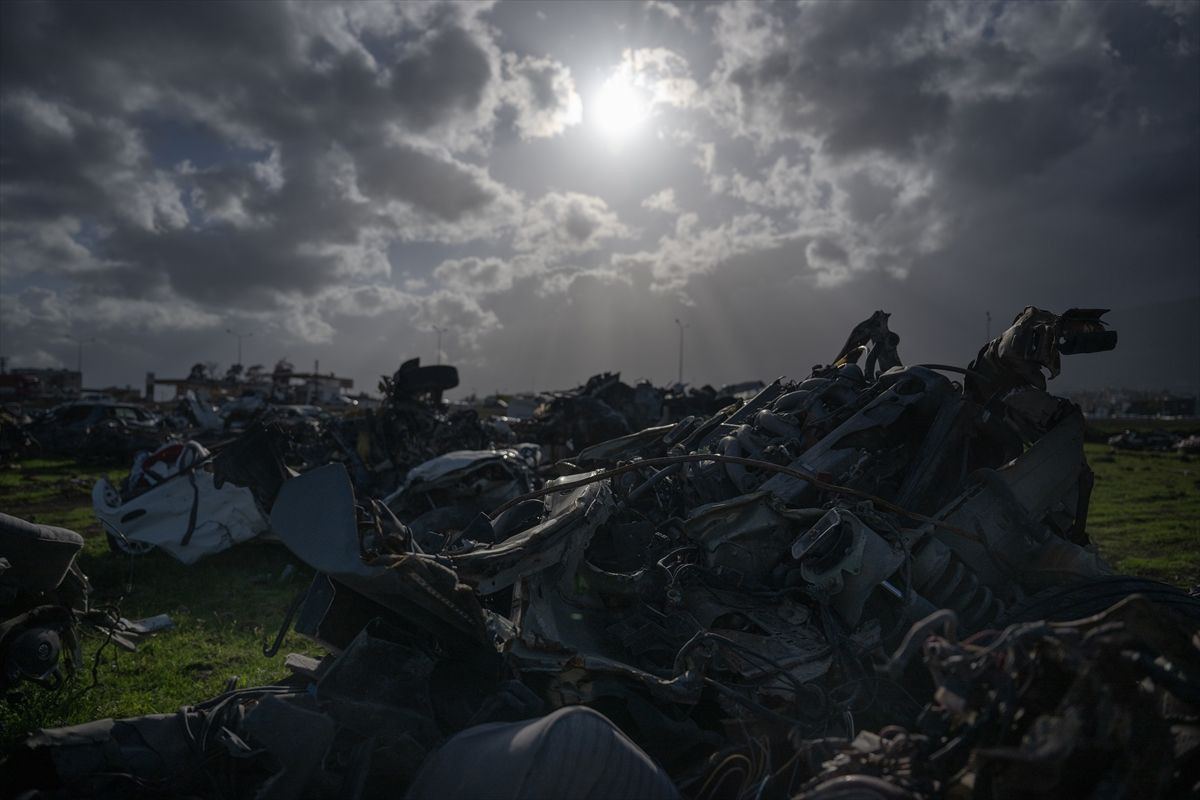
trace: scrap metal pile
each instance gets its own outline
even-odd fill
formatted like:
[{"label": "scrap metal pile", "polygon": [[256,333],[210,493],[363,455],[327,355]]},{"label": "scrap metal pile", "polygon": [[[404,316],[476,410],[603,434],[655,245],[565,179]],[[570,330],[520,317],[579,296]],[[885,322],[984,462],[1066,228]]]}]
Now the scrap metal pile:
[{"label": "scrap metal pile", "polygon": [[442,403],[442,393],[459,385],[457,369],[448,365],[420,366],[419,359],[411,359],[400,366],[393,376],[384,378],[379,387],[384,397],[381,409],[364,414],[332,420],[324,427],[319,445],[307,452],[307,463],[323,463],[331,458],[345,462],[359,492],[379,497],[394,490],[403,482],[408,471],[429,459],[457,450],[481,450],[489,447],[497,433],[484,425],[473,410],[447,412]]},{"label": "scrap metal pile", "polygon": [[[717,390],[710,386],[687,388],[680,384],[670,387],[656,387],[646,381],[638,381],[634,387],[622,381],[619,373],[606,372],[591,377],[585,384],[569,391],[544,394],[530,421],[511,421],[519,437],[536,441],[554,454],[573,455],[585,448],[665,422],[677,421],[692,415],[708,416],[735,401],[733,386]],[[755,382],[757,389],[763,384]]]},{"label": "scrap metal pile", "polygon": [[1076,406],[1045,391],[1062,355],[1109,350],[1117,343],[1096,309],[1056,314],[1028,308],[966,368],[902,364],[883,311],[856,327],[834,361],[797,384],[777,379],[748,401],[595,445],[541,472],[546,483],[485,512],[439,525],[415,524],[424,503],[459,505],[464,495],[411,481],[386,503],[356,492],[345,466],[334,462],[291,478],[267,445],[226,461],[216,478],[247,486],[270,512],[270,529],[318,574],[294,608],[294,628],[330,651],[322,661],[290,655],[291,678],[279,685],[229,693],[178,713],[39,732],[9,762],[11,773],[46,796],[365,797],[692,797],[819,798],[1183,796],[1200,788],[1200,601],[1162,584],[1113,576],[1087,538],[1087,513],[1092,477],[1083,455],[1084,422]]},{"label": "scrap metal pile", "polygon": [[[379,386],[383,399],[378,409],[343,408],[335,412],[313,406],[273,404],[267,396],[247,395],[225,404],[218,413],[189,393],[178,405],[180,413],[174,417],[188,436],[208,445],[220,445],[234,434],[250,432],[259,427],[274,427],[286,433],[288,463],[301,471],[335,460],[346,463],[360,492],[367,494],[386,494],[401,484],[408,470],[435,456],[457,449],[486,449],[497,433],[484,425],[473,411],[449,411],[442,402],[442,393],[459,385],[457,368],[447,365],[421,366],[418,358],[405,361],[393,375],[383,377]],[[206,441],[202,433],[218,434],[221,441]]]},{"label": "scrap metal pile", "polygon": [[[212,452],[197,440],[172,440],[135,456],[128,476],[118,487],[102,476],[93,486],[93,507],[114,551],[128,555],[142,555],[155,547],[188,564],[269,531],[265,514],[269,507],[241,485],[225,485],[213,470],[218,458],[227,470],[263,469],[275,476],[288,474],[287,469],[303,471],[334,461],[345,464],[360,494],[379,496],[408,485],[404,482],[427,474],[434,465],[423,466],[430,459],[466,449],[475,456],[471,463],[495,460],[504,454],[493,447],[493,434],[472,411],[447,413],[441,401],[441,392],[458,384],[457,369],[447,366],[423,367],[414,358],[381,383],[386,397],[379,409],[344,416],[298,413],[306,407],[269,405],[254,397],[240,398],[246,408],[254,408],[241,435],[213,444]],[[201,431],[224,431],[231,412],[218,416],[189,393],[180,407],[191,408],[196,419],[211,419]],[[257,464],[254,456],[269,451],[281,463]],[[228,465],[240,461],[240,469]]]}]

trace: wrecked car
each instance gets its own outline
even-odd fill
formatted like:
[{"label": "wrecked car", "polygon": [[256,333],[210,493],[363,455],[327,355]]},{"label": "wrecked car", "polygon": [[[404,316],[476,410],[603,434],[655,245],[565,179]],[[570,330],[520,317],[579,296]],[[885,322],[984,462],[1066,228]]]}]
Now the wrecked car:
[{"label": "wrecked car", "polygon": [[403,485],[382,501],[419,535],[431,532],[444,534],[465,527],[476,516],[540,486],[537,472],[541,459],[540,447],[527,443],[512,448],[470,451],[453,451],[425,462],[408,471]]},{"label": "wrecked car", "polygon": [[69,454],[73,456],[103,459],[131,456],[140,451],[158,447],[164,437],[162,421],[157,415],[144,408],[132,404],[107,402],[75,402],[54,407],[35,419],[26,429],[40,444],[43,452]]},{"label": "wrecked car", "polygon": [[121,487],[116,487],[104,476],[97,480],[92,489],[93,508],[114,552],[129,555],[141,555],[157,547],[183,563],[188,564],[264,533],[269,526],[250,489],[231,485],[217,486],[214,482],[210,452],[197,442],[170,443],[154,452],[139,454]]},{"label": "wrecked car", "polygon": [[1126,430],[1121,433],[1112,436],[1107,439],[1107,444],[1113,448],[1140,451],[1168,452],[1178,449],[1183,438],[1166,431],[1144,431]]}]

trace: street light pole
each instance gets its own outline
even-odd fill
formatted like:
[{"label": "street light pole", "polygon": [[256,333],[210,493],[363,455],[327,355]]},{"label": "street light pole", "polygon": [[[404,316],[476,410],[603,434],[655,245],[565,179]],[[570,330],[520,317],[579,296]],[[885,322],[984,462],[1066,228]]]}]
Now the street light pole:
[{"label": "street light pole", "polygon": [[80,375],[81,386],[82,384],[82,355],[84,343],[93,343],[98,340],[94,337],[90,337],[86,339],[67,334],[66,338],[77,343],[77,371]]},{"label": "street light pole", "polygon": [[682,385],[683,381],[684,335],[683,330],[691,325],[682,323],[677,317],[674,321],[679,328],[679,345],[678,368],[678,384]]},{"label": "street light pole", "polygon": [[441,345],[442,339],[442,334],[448,331],[448,328],[439,327],[435,325],[431,327],[437,336],[437,343],[436,362],[439,366],[441,362],[442,349]]},{"label": "street light pole", "polygon": [[242,342],[244,338],[249,338],[253,336],[253,332],[239,333],[227,327],[226,332],[227,333],[237,338],[237,364],[242,365]]}]

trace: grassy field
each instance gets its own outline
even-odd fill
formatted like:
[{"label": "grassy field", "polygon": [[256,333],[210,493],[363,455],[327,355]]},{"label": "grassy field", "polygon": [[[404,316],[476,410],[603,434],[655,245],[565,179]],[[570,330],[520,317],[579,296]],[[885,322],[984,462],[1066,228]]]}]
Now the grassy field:
[{"label": "grassy field", "polygon": [[[113,554],[92,512],[90,490],[96,478],[105,473],[117,479],[126,468],[87,467],[70,460],[32,460],[16,468],[0,469],[0,511],[43,523],[68,527],[84,535],[87,542],[78,562],[93,584],[92,605],[118,607],[121,615],[133,620],[166,612],[175,623],[174,629],[143,638],[134,654],[110,644],[101,652],[94,686],[90,666],[105,638],[95,633],[84,639],[84,670],[73,683],[54,693],[24,684],[22,703],[0,703],[0,753],[35,727],[69,724],[100,718],[167,712],[220,693],[228,680],[236,675],[241,686],[269,684],[286,673],[282,662],[288,652],[316,653],[308,641],[290,633],[277,656],[269,659],[262,655],[262,643],[273,640],[292,598],[307,586],[313,572],[279,545],[247,543],[188,567],[159,552],[135,560]],[[290,563],[292,571],[281,578]]]},{"label": "grassy field", "polygon": [[1085,450],[1096,479],[1089,516],[1088,529],[1103,555],[1118,571],[1154,578],[1189,589],[1200,584],[1200,458],[1175,454],[1113,450],[1104,445],[1088,444]]},{"label": "grassy field", "polygon": [[[125,467],[90,467],[68,460],[37,460],[0,470],[0,510],[44,523],[70,527],[87,537],[80,563],[95,587],[94,604],[117,606],[128,619],[168,613],[176,627],[143,640],[136,654],[108,646],[101,652],[94,686],[90,666],[103,639],[93,635],[84,641],[85,669],[73,684],[55,693],[33,688],[20,704],[0,704],[0,752],[36,727],[70,724],[98,718],[169,712],[219,693],[232,676],[243,686],[269,683],[284,675],[283,658],[289,652],[318,653],[310,643],[291,633],[275,658],[262,656],[262,643],[273,639],[291,599],[311,580],[311,571],[278,545],[248,543],[188,567],[158,553],[134,560],[112,554],[90,508],[90,488],[101,473],[117,479]],[[1118,451],[1101,444],[1087,444],[1086,454],[1097,476],[1088,527],[1102,554],[1121,572],[1156,578],[1188,589],[1200,583],[1200,459],[1170,454]],[[294,571],[281,578],[290,563]]]}]

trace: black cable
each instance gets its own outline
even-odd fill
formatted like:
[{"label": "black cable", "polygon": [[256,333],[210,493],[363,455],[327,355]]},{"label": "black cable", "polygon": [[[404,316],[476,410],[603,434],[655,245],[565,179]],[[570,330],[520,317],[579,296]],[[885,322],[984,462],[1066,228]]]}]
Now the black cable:
[{"label": "black cable", "polygon": [[705,677],[704,682],[733,699],[745,707],[756,711],[770,718],[793,727],[804,727],[806,723],[779,713],[722,684],[711,678]]},{"label": "black cable", "polygon": [[301,605],[308,595],[311,586],[299,591],[290,604],[283,621],[274,641],[271,645],[263,645],[262,650],[264,656],[270,658],[275,656],[281,647],[284,639],[290,628],[295,615]]},{"label": "black cable", "polygon": [[793,675],[788,668],[771,658],[756,652],[747,646],[712,631],[705,631],[704,637],[715,641],[719,644],[723,644],[743,654],[748,659],[757,661],[761,664],[765,664],[781,673],[785,678],[795,686],[798,692],[808,692],[805,684]]}]

